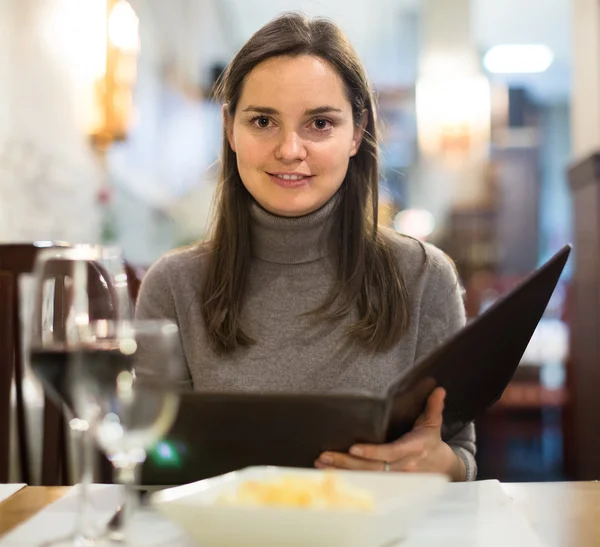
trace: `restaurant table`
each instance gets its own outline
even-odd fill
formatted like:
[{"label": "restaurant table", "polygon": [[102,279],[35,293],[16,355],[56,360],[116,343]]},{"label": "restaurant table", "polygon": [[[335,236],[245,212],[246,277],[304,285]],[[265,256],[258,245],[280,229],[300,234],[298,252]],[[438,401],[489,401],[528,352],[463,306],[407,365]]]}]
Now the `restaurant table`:
[{"label": "restaurant table", "polygon": [[550,547],[600,547],[600,482],[516,483],[502,483],[505,492],[516,504],[517,508],[523,512],[538,535]]},{"label": "restaurant table", "polygon": [[[508,483],[502,484],[503,489],[527,518],[538,535],[549,547],[600,547],[600,482],[564,482],[562,483]],[[62,497],[69,491],[69,487],[27,487],[0,504],[0,537],[31,517],[46,506]]]}]

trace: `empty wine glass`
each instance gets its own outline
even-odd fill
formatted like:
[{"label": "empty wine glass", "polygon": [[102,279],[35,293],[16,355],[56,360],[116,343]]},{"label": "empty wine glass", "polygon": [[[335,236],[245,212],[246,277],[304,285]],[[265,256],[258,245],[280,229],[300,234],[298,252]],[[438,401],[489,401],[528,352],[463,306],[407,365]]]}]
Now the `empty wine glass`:
[{"label": "empty wine glass", "polygon": [[[175,419],[178,410],[177,375],[182,369],[181,362],[183,358],[179,329],[172,322],[159,320],[143,320],[139,321],[99,321],[85,325],[88,341],[78,356],[82,364],[77,369],[77,382],[74,391],[74,407],[86,410],[95,438],[113,465],[119,482],[125,486],[124,507],[119,530],[113,530],[105,539],[106,545],[113,545],[116,538],[129,545],[131,536],[131,516],[135,506],[136,498],[134,488],[138,466],[145,461],[147,449],[154,445],[169,430]],[[105,545],[98,542],[93,545]]]},{"label": "empty wine glass", "polygon": [[93,546],[88,493],[88,486],[93,476],[93,465],[94,441],[88,430],[95,409],[75,404],[75,389],[80,372],[79,367],[93,366],[94,362],[87,358],[89,338],[87,325],[108,322],[131,320],[133,313],[133,306],[129,295],[127,277],[122,254],[119,248],[83,245],[70,248],[51,248],[39,252],[34,269],[34,292],[32,316],[27,342],[30,365],[34,374],[41,382],[45,390],[54,401],[65,406],[67,415],[80,455],[80,469],[78,514],[74,532],[71,536],[45,544],[52,547]]}]

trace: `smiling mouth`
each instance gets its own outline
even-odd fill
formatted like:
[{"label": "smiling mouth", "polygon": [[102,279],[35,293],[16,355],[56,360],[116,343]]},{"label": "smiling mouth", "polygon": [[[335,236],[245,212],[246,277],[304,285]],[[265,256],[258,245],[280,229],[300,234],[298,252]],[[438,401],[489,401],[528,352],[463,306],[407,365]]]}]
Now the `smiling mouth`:
[{"label": "smiling mouth", "polygon": [[279,173],[277,174],[267,173],[270,177],[273,182],[280,187],[286,189],[298,189],[307,186],[313,177],[313,175],[295,174],[287,174]]},{"label": "smiling mouth", "polygon": [[295,174],[284,174],[272,173],[268,173],[270,176],[278,178],[287,181],[292,181],[292,182],[305,180],[311,178],[312,176],[313,175]]}]

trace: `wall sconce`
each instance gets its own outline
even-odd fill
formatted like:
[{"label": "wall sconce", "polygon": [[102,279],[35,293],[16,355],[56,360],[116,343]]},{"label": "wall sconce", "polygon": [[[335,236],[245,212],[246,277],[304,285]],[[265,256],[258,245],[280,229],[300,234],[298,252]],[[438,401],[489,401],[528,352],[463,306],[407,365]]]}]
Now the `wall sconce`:
[{"label": "wall sconce", "polygon": [[90,133],[94,146],[103,153],[113,141],[125,140],[132,115],[133,91],[137,72],[136,67],[139,50],[139,20],[132,6],[125,0],[101,0],[105,3],[104,20],[103,44],[105,51],[105,69],[103,75],[96,83],[95,88],[98,113],[96,126]]},{"label": "wall sconce", "polygon": [[422,153],[429,155],[455,156],[463,157],[483,147],[488,148],[491,128],[491,94],[489,82],[484,76],[475,75],[471,76],[441,78],[423,77],[416,84],[416,109],[419,147]]},{"label": "wall sconce", "polygon": [[65,74],[65,81],[72,87],[75,116],[83,134],[90,136],[97,149],[104,150],[112,141],[125,139],[132,114],[132,98],[136,77],[137,58],[139,51],[139,19],[130,3],[125,0],[55,0],[39,17],[40,32],[45,40],[45,45]]}]

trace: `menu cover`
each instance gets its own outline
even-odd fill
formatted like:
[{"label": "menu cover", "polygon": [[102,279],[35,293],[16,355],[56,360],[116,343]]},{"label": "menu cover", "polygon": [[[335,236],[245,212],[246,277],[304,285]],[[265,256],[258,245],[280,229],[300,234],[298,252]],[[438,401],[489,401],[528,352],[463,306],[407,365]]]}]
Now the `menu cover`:
[{"label": "menu cover", "polygon": [[546,308],[570,254],[571,246],[567,244],[547,262],[460,331],[396,379],[382,397],[362,393],[189,393],[183,395],[177,419],[171,431],[149,454],[142,473],[142,485],[169,485],[186,483],[253,465],[270,465],[310,467],[324,450],[347,451],[354,443],[381,443],[396,439],[411,430],[428,397],[437,386],[443,386],[447,392],[444,411],[443,438],[448,440],[498,400],[509,383]]}]

